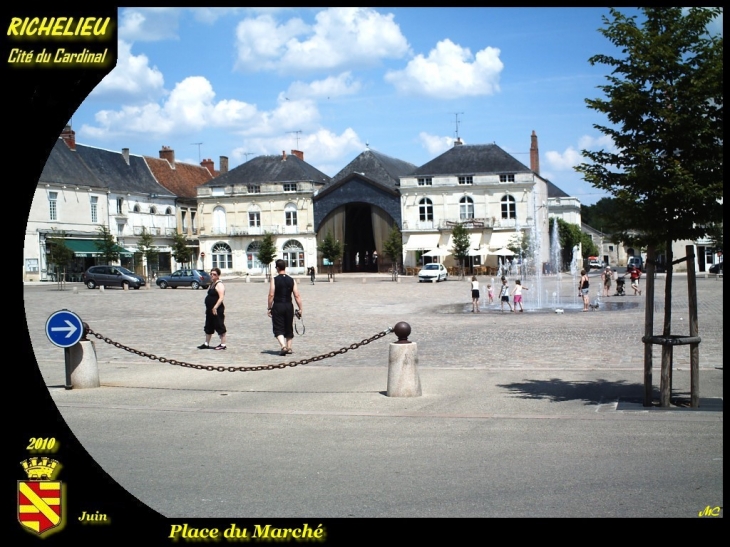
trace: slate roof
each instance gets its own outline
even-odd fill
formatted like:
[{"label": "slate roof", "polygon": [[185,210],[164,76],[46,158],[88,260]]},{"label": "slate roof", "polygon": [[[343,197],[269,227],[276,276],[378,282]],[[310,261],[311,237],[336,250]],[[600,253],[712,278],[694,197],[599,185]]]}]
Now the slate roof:
[{"label": "slate roof", "polygon": [[129,154],[129,166],[120,152],[115,152],[76,143],[76,152],[106,187],[115,192],[122,192],[142,194],[156,194],[161,197],[175,197],[172,192],[157,183],[143,157]]},{"label": "slate roof", "polygon": [[400,177],[408,175],[416,170],[417,166],[411,163],[391,157],[376,151],[369,149],[360,154],[332,178],[331,186],[346,178],[353,173],[360,174],[370,180],[381,184],[392,189],[398,188]]},{"label": "slate roof", "polygon": [[517,160],[495,144],[479,145],[462,145],[455,146],[417,169],[408,175],[415,176],[465,175],[484,174],[532,172],[529,168]]},{"label": "slate roof", "polygon": [[571,197],[566,193],[551,182],[545,179],[547,184],[548,196],[550,198],[566,198]]},{"label": "slate roof", "polygon": [[283,182],[298,182],[309,181],[319,184],[324,184],[330,181],[330,177],[292,154],[283,159],[283,155],[266,155],[258,156],[205,183],[209,187],[217,187],[237,184]]},{"label": "slate roof", "polygon": [[197,198],[197,187],[211,180],[213,177],[208,169],[202,166],[187,163],[175,162],[174,170],[166,159],[157,158],[148,156],[143,156],[149,167],[153,175],[161,185],[180,198]]},{"label": "slate roof", "polygon": [[58,138],[42,170],[39,181],[41,183],[54,183],[78,186],[84,186],[96,188],[104,188],[105,184],[95,176],[85,163],[81,159],[79,155],[68,147],[62,138]]}]

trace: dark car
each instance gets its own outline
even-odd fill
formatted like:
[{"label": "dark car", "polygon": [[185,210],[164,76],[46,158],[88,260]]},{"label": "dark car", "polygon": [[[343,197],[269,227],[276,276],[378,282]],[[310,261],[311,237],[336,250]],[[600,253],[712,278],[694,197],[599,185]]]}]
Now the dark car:
[{"label": "dark car", "polygon": [[207,289],[211,282],[210,276],[205,270],[187,269],[182,269],[176,271],[169,275],[161,276],[156,279],[156,283],[160,288],[165,289],[169,287],[173,288],[182,287],[189,287],[196,289],[202,288]]},{"label": "dark car", "polygon": [[709,268],[709,272],[714,274],[718,274],[723,272],[723,264],[724,263],[721,262],[714,264]]},{"label": "dark car", "polygon": [[111,265],[97,265],[89,268],[82,276],[82,280],[90,290],[100,286],[108,287],[111,286],[117,286],[122,287],[127,286],[134,289],[138,289],[146,284],[143,277],[132,272],[124,267]]}]

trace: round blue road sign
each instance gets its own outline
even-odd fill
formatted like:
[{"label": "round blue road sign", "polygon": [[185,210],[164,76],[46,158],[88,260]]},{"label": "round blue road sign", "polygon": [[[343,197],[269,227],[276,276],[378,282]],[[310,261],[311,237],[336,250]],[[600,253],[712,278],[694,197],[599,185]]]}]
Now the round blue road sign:
[{"label": "round blue road sign", "polygon": [[84,333],[84,328],[81,319],[74,313],[67,310],[61,310],[52,314],[48,319],[46,323],[46,333],[49,340],[57,346],[65,348],[70,347],[79,342]]}]

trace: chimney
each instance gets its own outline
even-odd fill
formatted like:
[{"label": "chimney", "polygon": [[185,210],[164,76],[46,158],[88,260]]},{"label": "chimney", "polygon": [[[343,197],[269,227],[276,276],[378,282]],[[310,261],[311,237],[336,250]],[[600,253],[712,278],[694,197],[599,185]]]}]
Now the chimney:
[{"label": "chimney", "polygon": [[71,150],[75,150],[75,131],[72,130],[70,125],[66,125],[60,136],[64,140],[66,144]]},{"label": "chimney", "polygon": [[175,168],[175,156],[174,151],[168,146],[163,145],[161,150],[159,152],[159,158],[167,160],[171,167],[171,168]]},{"label": "chimney", "polygon": [[122,154],[123,158],[127,165],[129,165],[129,148],[123,148],[122,150]]},{"label": "chimney", "polygon": [[220,156],[219,161],[220,172],[221,174],[229,172],[228,171],[228,157],[224,156]]},{"label": "chimney", "polygon": [[210,173],[213,177],[215,177],[214,164],[213,160],[209,158],[210,159],[205,159],[201,162],[201,166],[205,167]]},{"label": "chimney", "polygon": [[304,155],[302,151],[296,150],[291,150],[291,154],[299,158],[300,160],[304,161]]},{"label": "chimney", "polygon": [[463,145],[463,142],[461,138],[459,137],[457,137],[454,142],[454,146]]},{"label": "chimney", "polygon": [[540,170],[539,167],[539,155],[538,150],[537,137],[534,129],[531,136],[530,157],[530,167],[532,171],[539,175]]},{"label": "chimney", "polygon": [[285,161],[287,156],[285,151],[282,151],[282,161]]}]

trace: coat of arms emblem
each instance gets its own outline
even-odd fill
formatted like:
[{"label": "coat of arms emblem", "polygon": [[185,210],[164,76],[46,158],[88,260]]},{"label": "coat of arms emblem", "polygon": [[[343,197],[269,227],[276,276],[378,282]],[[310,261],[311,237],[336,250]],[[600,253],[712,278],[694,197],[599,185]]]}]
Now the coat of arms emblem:
[{"label": "coat of arms emblem", "polygon": [[54,479],[54,475],[60,468],[58,461],[45,457],[32,457],[20,463],[28,476],[28,480],[18,481],[18,519],[21,525],[27,530],[41,536],[53,530],[59,531],[65,522],[64,506],[65,492],[65,486],[63,482]]}]

